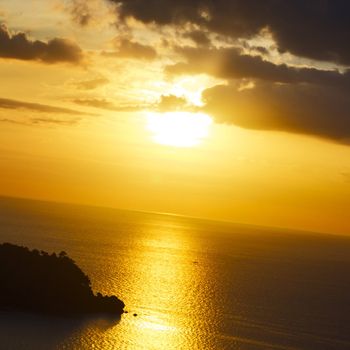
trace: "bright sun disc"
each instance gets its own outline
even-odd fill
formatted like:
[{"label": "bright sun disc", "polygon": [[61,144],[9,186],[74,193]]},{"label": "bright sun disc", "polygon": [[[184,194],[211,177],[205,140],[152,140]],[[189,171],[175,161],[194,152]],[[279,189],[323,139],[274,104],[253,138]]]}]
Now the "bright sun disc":
[{"label": "bright sun disc", "polygon": [[202,140],[204,138],[208,136],[212,119],[207,115],[203,113],[179,112],[169,112],[167,113],[151,113],[147,115],[147,127],[153,134],[153,140],[159,144],[180,147],[190,147],[198,145]]}]

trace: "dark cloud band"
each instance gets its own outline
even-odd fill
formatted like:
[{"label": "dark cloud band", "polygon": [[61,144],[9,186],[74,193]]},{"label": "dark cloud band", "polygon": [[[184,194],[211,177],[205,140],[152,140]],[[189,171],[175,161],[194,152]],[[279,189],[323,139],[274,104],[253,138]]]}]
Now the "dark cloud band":
[{"label": "dark cloud band", "polygon": [[76,64],[82,63],[83,57],[83,52],[79,46],[73,42],[66,39],[55,38],[47,42],[36,40],[35,41],[29,40],[25,33],[21,32],[12,35],[4,24],[0,24],[0,57],[5,58],[12,58],[12,59],[40,61],[46,63],[51,63],[66,62]]},{"label": "dark cloud band", "polygon": [[155,23],[161,25],[181,24],[189,22],[218,33],[234,38],[247,38],[255,35],[264,28],[268,28],[277,42],[280,51],[288,51],[296,55],[319,60],[336,62],[346,65],[350,65],[350,46],[348,45],[350,28],[350,2],[346,0],[295,0],[291,1],[277,0],[190,0],[109,0],[117,4],[122,18],[133,17],[145,23]]},{"label": "dark cloud band", "polygon": [[197,74],[206,73],[219,78],[228,79],[257,79],[274,82],[294,84],[299,83],[308,83],[320,85],[336,86],[343,88],[350,88],[350,71],[342,73],[336,70],[321,70],[313,68],[301,67],[301,68],[285,65],[287,64],[276,64],[264,60],[258,56],[242,55],[239,49],[231,48],[224,49],[190,48],[185,48],[176,49],[186,58],[186,62],[177,63],[166,68],[167,72],[174,74]]},{"label": "dark cloud band", "polygon": [[347,92],[331,87],[324,87],[307,84],[296,85],[290,84],[277,84],[269,82],[259,83],[252,89],[240,90],[233,82],[229,85],[221,85],[204,91],[203,98],[206,104],[204,108],[206,112],[212,115],[218,123],[232,124],[251,129],[274,130],[305,134],[331,139],[343,143],[349,143],[350,137],[350,102]]}]

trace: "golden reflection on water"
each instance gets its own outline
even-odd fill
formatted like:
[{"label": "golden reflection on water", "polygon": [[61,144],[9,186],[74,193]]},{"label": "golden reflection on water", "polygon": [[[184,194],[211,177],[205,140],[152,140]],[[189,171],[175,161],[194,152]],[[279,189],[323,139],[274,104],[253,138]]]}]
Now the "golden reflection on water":
[{"label": "golden reflection on water", "polygon": [[90,339],[89,343],[95,345],[94,349],[126,349],[130,350],[139,349],[181,349],[188,350],[196,348],[193,343],[196,330],[195,322],[200,316],[200,307],[197,302],[199,293],[203,285],[196,261],[198,257],[197,242],[192,238],[193,230],[186,222],[179,224],[178,220],[166,216],[163,223],[158,216],[155,221],[147,224],[141,225],[137,234],[131,235],[131,241],[127,243],[128,248],[123,252],[114,252],[115,260],[107,260],[107,256],[113,256],[113,252],[106,252],[106,259],[104,263],[104,276],[94,276],[93,281],[109,281],[109,284],[99,282],[95,285],[95,289],[107,294],[116,294],[125,302],[128,313],[124,314],[120,322],[106,329],[101,329],[92,324],[86,327],[77,338],[84,339],[85,345],[80,344],[77,348],[83,348],[87,346],[86,340]]},{"label": "golden reflection on water", "polygon": [[142,321],[139,323],[139,327],[143,329],[149,329],[157,331],[175,331],[176,329],[175,327],[167,326],[163,324],[162,325],[162,320],[158,319],[155,317],[149,317],[148,320]]},{"label": "golden reflection on water", "polygon": [[[206,265],[206,261],[201,244],[194,233],[196,229],[187,222],[177,219],[156,217],[153,221],[134,223],[130,224],[130,231],[134,234],[128,234],[128,226],[123,226],[125,232],[116,234],[112,230],[108,240],[93,240],[81,249],[80,261],[83,268],[91,277],[93,289],[107,295],[115,294],[125,302],[128,313],[123,314],[121,320],[93,317],[77,325],[68,326],[66,321],[62,321],[62,332],[54,340],[52,335],[46,339],[41,329],[42,325],[35,326],[32,333],[37,333],[36,342],[47,344],[55,344],[54,349],[97,349],[101,350],[176,349],[187,350],[216,348],[211,344],[215,330],[216,308],[212,301],[218,299],[215,295],[215,282],[212,278],[211,266]],[[57,328],[54,324],[52,334],[57,334]],[[110,233],[100,231],[101,237]]]},{"label": "golden reflection on water", "polygon": [[347,294],[343,294],[349,263],[349,239],[285,233],[220,224],[163,215],[93,210],[94,215],[84,215],[71,220],[62,221],[63,214],[45,217],[40,210],[40,216],[26,214],[18,221],[18,211],[1,213],[5,224],[2,236],[4,240],[52,251],[66,249],[91,279],[94,291],[117,296],[123,300],[129,313],[123,315],[121,320],[95,315],[81,319],[60,319],[28,314],[0,313],[0,349],[65,349],[74,350],[97,349],[101,350],[174,349],[184,350],[294,348],[314,349],[321,347],[325,348],[350,349],[347,329],[336,325],[347,325],[347,314],[342,311],[348,301]]},{"label": "golden reflection on water", "polygon": [[[133,305],[137,305],[136,310],[131,310],[121,322],[128,325],[129,338],[135,342],[130,348],[161,349],[167,349],[186,348],[184,336],[184,329],[188,326],[182,313],[189,308],[187,291],[195,278],[193,268],[193,243],[188,235],[182,231],[174,224],[167,222],[142,232],[143,237],[139,237],[140,244],[137,250],[138,258],[130,258],[129,274],[133,277]],[[135,311],[137,317],[132,316]]]}]

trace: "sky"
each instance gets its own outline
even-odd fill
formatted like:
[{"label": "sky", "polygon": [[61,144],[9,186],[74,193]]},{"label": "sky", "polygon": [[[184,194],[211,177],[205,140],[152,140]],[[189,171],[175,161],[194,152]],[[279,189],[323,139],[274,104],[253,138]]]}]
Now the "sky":
[{"label": "sky", "polygon": [[350,48],[348,44],[350,4],[347,0],[311,0],[305,1],[259,0],[123,0],[0,0],[0,195],[170,213],[251,224],[344,234],[350,234],[349,210],[350,206]]}]

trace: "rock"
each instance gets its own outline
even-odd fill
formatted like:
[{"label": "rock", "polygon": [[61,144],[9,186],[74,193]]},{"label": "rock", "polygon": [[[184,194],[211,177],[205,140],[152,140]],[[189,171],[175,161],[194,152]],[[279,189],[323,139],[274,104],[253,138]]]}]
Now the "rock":
[{"label": "rock", "polygon": [[7,310],[29,311],[49,314],[70,315],[89,313],[108,313],[119,315],[123,313],[125,304],[115,296],[104,296],[100,293],[94,294],[88,277],[65,252],[49,254],[47,252],[35,250],[31,251],[27,248],[7,243],[0,244],[0,309]]}]

